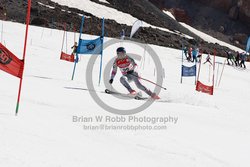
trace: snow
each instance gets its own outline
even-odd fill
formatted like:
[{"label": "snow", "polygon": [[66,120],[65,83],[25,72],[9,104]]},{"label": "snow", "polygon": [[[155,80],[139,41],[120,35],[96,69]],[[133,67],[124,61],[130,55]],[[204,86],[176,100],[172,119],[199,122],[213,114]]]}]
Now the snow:
[{"label": "snow", "polygon": [[109,4],[111,4],[105,0],[99,0],[99,2],[101,2]]},{"label": "snow", "polygon": [[[102,18],[114,20],[118,23],[121,24],[125,24],[129,26],[132,26],[137,19],[138,21],[138,19],[129,14],[116,10],[116,9],[101,5],[97,3],[93,2],[89,0],[83,0],[85,1],[79,0],[70,1],[66,0],[51,0],[58,3],[62,5],[64,5],[82,10],[86,12],[90,13],[99,18]],[[180,35],[177,33],[169,30],[169,29],[161,27],[154,26],[148,23],[144,22],[143,23],[143,27],[150,27],[160,29],[160,30],[175,34]],[[185,34],[181,34],[187,38],[193,38]]]},{"label": "snow", "polygon": [[[243,50],[235,46],[229,44],[225,42],[219,40],[213,37],[198,30],[197,30],[189,25],[188,25],[185,23],[180,22],[181,25],[188,29],[192,32],[200,37],[204,40],[210,43],[218,43],[220,45],[225,46],[231,49],[236,51],[243,52]],[[171,12],[163,10],[163,13],[167,14],[169,16],[175,20],[176,20],[174,16],[173,16]]]},{"label": "snow", "polygon": [[174,16],[173,16],[171,12],[164,10],[163,11],[163,12],[175,20],[176,20]]},{"label": "snow", "polygon": [[[96,16],[96,17],[114,20],[118,23],[123,24],[125,24],[129,26],[132,26],[134,22],[138,19],[130,15],[131,14],[124,13],[115,9],[98,4],[89,0],[83,0],[85,1],[79,0],[70,1],[66,0],[51,0],[58,3],[62,5],[65,5],[70,7],[77,8],[84,11],[92,14]],[[195,29],[192,27],[184,23],[179,23],[181,24],[192,32],[199,36],[204,40],[208,42],[217,43],[223,46],[229,47],[229,48],[233,50],[242,52],[243,50],[239,48],[221,41],[220,41],[213,37]],[[169,30],[168,28],[154,26],[148,23],[144,22],[143,23],[143,27],[149,27],[156,28],[160,30],[164,31],[178,35],[180,35],[180,34]],[[175,19],[173,15],[170,12],[166,11],[162,11],[166,14]],[[182,34],[183,37],[190,38],[190,39],[194,37],[184,34]]]},{"label": "snow", "polygon": [[48,5],[46,5],[40,2],[38,2],[39,5],[44,6],[51,9],[55,9],[55,7]]},{"label": "snow", "polygon": [[[138,20],[137,19],[128,14],[124,13],[121,12],[115,9],[98,4],[93,2],[89,0],[83,0],[85,1],[79,0],[70,1],[66,0],[52,0],[62,5],[65,5],[71,7],[77,8],[89,13],[93,13],[96,17],[103,18],[103,17],[108,19],[108,18],[116,21],[119,23],[130,25],[133,25],[134,21]],[[124,19],[125,18],[127,19]]]},{"label": "snow", "polygon": [[241,52],[245,51],[235,46],[229,44],[225,42],[219,40],[215,38],[200,31],[184,23],[179,23],[181,24],[192,32],[201,37],[202,37],[202,39],[208,42],[213,43],[218,43],[220,45],[225,46],[231,49],[237,51]]},{"label": "snow", "polygon": [[[87,89],[85,77],[87,73],[86,69],[90,56],[82,56],[77,68],[74,81],[70,80],[74,64],[59,60],[63,31],[30,26],[20,107],[18,116],[14,116],[19,80],[0,70],[0,106],[0,141],[1,145],[0,154],[0,166],[9,167],[17,166],[22,167],[32,166],[50,167],[54,166],[69,167],[87,166],[132,167],[143,166],[147,167],[156,166],[160,167],[166,166],[181,167],[179,166],[222,167],[247,166],[250,162],[249,158],[250,150],[250,114],[247,109],[249,104],[250,94],[249,81],[250,83],[249,71],[227,66],[225,67],[223,76],[220,85],[215,87],[215,92],[213,96],[201,93],[195,91],[194,78],[183,78],[183,84],[180,84],[181,51],[174,49],[150,45],[160,57],[166,76],[162,85],[167,87],[167,91],[160,92],[161,102],[156,102],[145,110],[132,116],[139,118],[178,118],[176,123],[170,121],[166,123],[138,122],[128,122],[129,116],[114,115],[104,110],[94,102]],[[154,71],[155,65],[144,49],[125,41],[112,45],[104,50],[104,68],[110,59],[114,57],[117,46],[125,46],[128,53],[134,53],[145,57],[145,68],[138,62],[140,74],[144,77],[155,81]],[[9,22],[2,22],[4,26],[2,43],[21,59],[23,48],[23,41],[25,29],[25,25]],[[100,92],[105,89],[103,82],[98,88],[98,70],[99,60],[94,67],[93,78],[98,96],[105,102],[116,108],[132,108],[140,105],[145,101],[127,100],[122,100]],[[86,130],[83,126],[94,126],[98,127],[105,126],[151,126],[161,130]],[[75,34],[67,33],[68,44],[62,49],[70,53]],[[201,73],[201,81],[207,84],[212,84],[208,80],[207,74],[208,64],[205,64]],[[73,116],[93,118],[93,122],[73,122]],[[116,89],[124,93],[127,91],[119,84],[119,71],[113,84]],[[113,121],[95,121],[96,116],[102,116],[103,118],[112,117]],[[153,84],[142,82],[146,86],[153,89]],[[216,58],[216,62],[224,62],[223,58]],[[127,120],[119,123],[118,118],[123,118]],[[84,38],[95,39],[91,36],[83,35]],[[219,65],[219,75],[223,66]],[[111,40],[105,37],[105,41]],[[184,62],[186,66],[191,64]],[[250,68],[249,63],[246,68]]]}]

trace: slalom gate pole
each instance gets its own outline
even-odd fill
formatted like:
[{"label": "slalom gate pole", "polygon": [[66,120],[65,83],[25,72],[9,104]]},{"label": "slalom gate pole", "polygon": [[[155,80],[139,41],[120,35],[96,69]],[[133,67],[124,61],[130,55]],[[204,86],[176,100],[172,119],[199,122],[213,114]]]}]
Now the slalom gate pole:
[{"label": "slalom gate pole", "polygon": [[[74,78],[76,68],[76,64],[77,64],[79,59],[78,54],[78,50],[76,54],[76,59],[74,63],[74,66],[72,75],[71,80],[75,79]],[[83,29],[84,21],[84,16],[82,16],[82,18],[80,30],[79,38],[78,47],[80,43],[80,42]]]},{"label": "slalom gate pole", "polygon": [[199,66],[198,75],[196,79],[196,85],[198,80],[199,82],[199,78],[201,69],[202,62],[201,64],[202,60],[202,56],[201,55],[200,60]]},{"label": "slalom gate pole", "polygon": [[182,58],[181,71],[181,79],[180,83],[182,83],[182,82],[183,76],[182,78],[183,70],[183,51],[184,53],[183,42],[182,45]]},{"label": "slalom gate pole", "polygon": [[102,71],[103,57],[103,49],[104,37],[105,33],[104,30],[105,32],[104,27],[105,29],[104,24],[104,17],[102,20],[102,35],[101,33],[102,39],[101,51],[102,50],[101,52],[100,63],[99,75],[99,79],[98,86],[100,86],[101,81]]},{"label": "slalom gate pole", "polygon": [[3,21],[2,19],[2,23],[1,34],[1,44],[3,40]]},{"label": "slalom gate pole", "polygon": [[[30,20],[30,16],[31,4],[31,0],[28,0],[27,14],[26,17],[26,28],[25,37],[24,44],[23,57],[23,61],[25,65],[26,48],[27,44],[28,31]],[[23,77],[23,73],[22,76],[20,79],[19,88],[17,101],[15,115],[17,116],[19,108],[20,99],[22,86]]]},{"label": "slalom gate pole", "polygon": [[221,80],[223,73],[226,62],[226,59],[225,59],[222,70],[218,84],[218,88],[220,85]]},{"label": "slalom gate pole", "polygon": [[[64,43],[66,30],[66,25],[64,23],[64,27],[63,40],[62,42],[61,53],[63,50]],[[67,53],[67,52],[66,51],[66,53]]]},{"label": "slalom gate pole", "polygon": [[66,47],[66,53],[68,53],[67,50],[68,45],[67,47],[68,43],[67,31],[67,27],[66,23],[64,23],[65,25],[64,24],[65,28],[65,33]]},{"label": "slalom gate pole", "polygon": [[213,85],[212,83],[213,87],[212,96],[214,93],[214,89],[215,85],[214,87],[215,77],[215,63],[216,53],[216,49],[214,49],[214,54],[213,67],[213,75],[212,79]]},{"label": "slalom gate pole", "polygon": [[195,80],[194,84],[196,85],[197,79],[197,64],[195,64]]},{"label": "slalom gate pole", "polygon": [[210,82],[210,76],[211,66],[209,64],[209,73],[208,78],[208,82]]},{"label": "slalom gate pole", "polygon": [[218,65],[217,70],[216,81],[216,86],[218,86],[218,82],[217,81],[218,81],[219,69],[219,63],[217,63]]},{"label": "slalom gate pole", "polygon": [[4,13],[4,19],[2,20],[2,24],[1,37],[1,44],[3,41],[3,34],[4,30],[3,32],[4,28],[4,22],[6,19],[6,13]]},{"label": "slalom gate pole", "polygon": [[144,47],[143,60],[143,70],[144,70],[146,59],[146,53],[147,47],[145,43]]}]

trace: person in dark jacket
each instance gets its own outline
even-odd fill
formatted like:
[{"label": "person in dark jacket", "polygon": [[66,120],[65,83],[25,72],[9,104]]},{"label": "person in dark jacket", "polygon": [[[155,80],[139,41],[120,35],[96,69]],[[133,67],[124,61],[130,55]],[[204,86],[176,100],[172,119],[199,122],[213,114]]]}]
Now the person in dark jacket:
[{"label": "person in dark jacket", "polygon": [[184,50],[184,54],[187,60],[189,61],[189,58],[187,54],[188,54],[188,50],[187,47],[184,47],[183,52]]},{"label": "person in dark jacket", "polygon": [[[234,65],[233,59],[233,55],[231,51],[225,51],[227,55],[227,59],[228,65]],[[232,64],[230,64],[231,61]],[[230,62],[229,63],[229,61],[230,61]]]},{"label": "person in dark jacket", "polygon": [[244,52],[243,51],[240,55],[240,59],[241,61],[239,65],[241,66],[239,67],[243,67],[246,68],[245,62],[247,58],[247,54]]},{"label": "person in dark jacket", "polygon": [[73,46],[70,48],[73,49],[72,54],[72,55],[76,55],[75,54],[77,51],[77,46],[78,48],[77,43],[76,41]]},{"label": "person in dark jacket", "polygon": [[194,47],[192,50],[192,58],[194,59],[191,61],[197,63],[198,62],[197,58],[199,51],[199,49],[197,48],[195,49]]},{"label": "person in dark jacket", "polygon": [[235,65],[238,66],[239,66],[240,62],[239,64],[240,57],[240,53],[237,51],[236,57],[235,60]]}]

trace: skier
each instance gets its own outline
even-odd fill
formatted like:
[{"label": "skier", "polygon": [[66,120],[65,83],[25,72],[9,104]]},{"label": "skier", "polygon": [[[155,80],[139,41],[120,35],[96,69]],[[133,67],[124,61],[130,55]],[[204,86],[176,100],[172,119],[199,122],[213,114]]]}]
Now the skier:
[{"label": "skier", "polygon": [[73,46],[70,48],[73,49],[72,54],[72,55],[76,55],[75,54],[77,50],[77,42],[75,42]]},{"label": "skier", "polygon": [[124,47],[120,47],[116,49],[117,55],[117,57],[114,62],[113,64],[113,68],[109,82],[111,85],[113,82],[113,80],[117,72],[117,67],[119,67],[121,71],[122,75],[122,76],[120,79],[121,84],[128,90],[130,94],[135,95],[136,93],[136,91],[131,88],[129,84],[130,81],[134,81],[134,82],[138,88],[146,93],[154,99],[160,99],[160,97],[155,94],[157,93],[152,93],[151,91],[141,84],[139,80],[139,76],[135,69],[137,65],[133,59],[126,54],[126,51]]},{"label": "skier", "polygon": [[208,52],[206,59],[206,60],[203,64],[207,63],[208,62],[212,65],[211,61],[209,60],[211,60],[210,55]]},{"label": "skier", "polygon": [[77,46],[77,42],[74,42],[74,45],[70,48],[74,50],[72,51],[71,55],[73,55],[76,62],[79,62],[80,61],[78,56],[76,55],[78,44]]}]

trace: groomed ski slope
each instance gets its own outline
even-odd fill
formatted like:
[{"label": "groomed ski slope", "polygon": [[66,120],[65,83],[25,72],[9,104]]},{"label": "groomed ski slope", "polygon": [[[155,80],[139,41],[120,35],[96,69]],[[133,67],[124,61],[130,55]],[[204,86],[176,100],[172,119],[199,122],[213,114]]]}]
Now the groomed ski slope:
[{"label": "groomed ski slope", "polygon": [[[122,116],[112,114],[99,107],[90,96],[85,80],[87,64],[90,56],[82,56],[77,68],[74,81],[70,81],[73,68],[72,63],[59,60],[62,41],[63,31],[30,26],[20,108],[18,116],[14,115],[19,81],[20,80],[0,70],[0,141],[1,145],[0,154],[0,166],[9,167],[17,166],[22,167],[32,166],[41,167],[76,167],[83,166],[136,167],[140,166],[149,167],[153,166],[162,167],[168,166],[177,167],[185,166],[192,167],[243,167],[250,163],[249,157],[250,151],[250,114],[248,110],[250,95],[249,81],[250,83],[249,70],[241,70],[226,65],[220,85],[215,88],[214,96],[201,93],[195,91],[194,78],[183,78],[183,84],[180,84],[181,51],[173,49],[150,45],[158,55],[165,70],[165,75],[163,86],[167,87],[167,91],[161,91],[160,95],[162,102],[156,102],[144,111],[133,116],[137,118],[145,117],[150,118],[177,118],[177,122],[171,121],[166,123],[134,122],[109,122],[104,120],[100,123],[94,122],[73,122],[73,116],[93,117],[93,120],[97,116],[107,116],[116,118]],[[3,22],[4,31],[2,43],[21,59],[25,26],[17,23]],[[125,125],[156,126],[160,128],[167,125],[167,129],[155,130],[85,130],[84,125],[99,125],[101,124],[109,126]],[[104,62],[103,67],[105,67],[108,61],[115,56],[115,49],[119,46],[125,46],[128,53],[133,53],[144,56],[144,49],[124,41],[111,46],[104,50]],[[121,108],[131,108],[141,105],[144,101],[128,100],[121,100],[103,93],[97,93],[105,102],[114,107]],[[146,51],[144,69],[138,61],[141,76],[155,81],[154,71],[155,66]],[[103,82],[98,87],[99,59],[97,59],[93,74],[95,88],[97,92],[105,90]],[[126,93],[125,89],[119,83],[120,72],[118,72],[113,85],[119,91]],[[67,53],[71,52],[70,48],[74,40],[74,33],[68,33]],[[210,85],[207,75],[201,75],[202,81]],[[207,74],[208,64],[203,67],[202,73]],[[84,34],[83,38],[93,39],[95,38]],[[216,58],[216,62],[224,62],[224,59]],[[148,87],[152,89],[153,85],[143,82]],[[246,68],[250,68],[248,62]],[[219,71],[223,68],[221,64]],[[66,51],[66,44],[63,49]],[[185,62],[186,65],[192,65]]]}]

